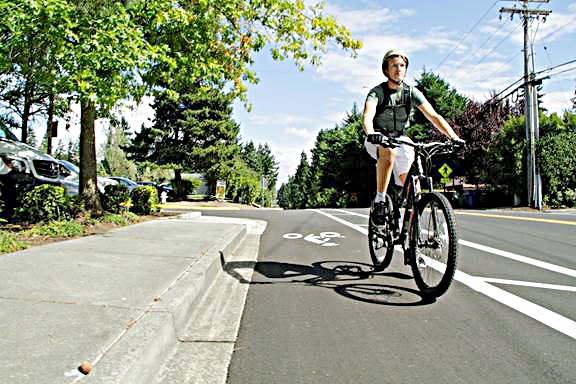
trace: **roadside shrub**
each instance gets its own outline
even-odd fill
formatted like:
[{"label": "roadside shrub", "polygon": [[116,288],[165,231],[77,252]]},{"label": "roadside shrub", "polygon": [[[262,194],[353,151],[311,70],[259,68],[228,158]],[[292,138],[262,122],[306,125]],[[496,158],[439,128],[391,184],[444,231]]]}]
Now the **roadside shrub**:
[{"label": "roadside shrub", "polygon": [[36,187],[31,191],[25,193],[21,199],[20,207],[16,209],[16,215],[20,220],[30,223],[36,223],[54,221],[71,220],[80,210],[80,206],[77,200],[67,197],[63,187],[45,184]]},{"label": "roadside shrub", "polygon": [[118,185],[107,185],[105,188],[105,192],[101,200],[103,208],[107,211],[114,213],[118,213],[122,211],[124,206],[130,201],[130,193],[128,187],[119,183]]},{"label": "roadside shrub", "polygon": [[159,204],[157,189],[151,186],[140,186],[133,189],[131,194],[132,204],[131,211],[139,215],[146,215],[158,211],[157,205]]},{"label": "roadside shrub", "polygon": [[106,223],[110,223],[118,225],[126,225],[134,223],[138,221],[138,217],[136,214],[129,212],[126,213],[106,215],[101,218],[100,221]]},{"label": "roadside shrub", "polygon": [[4,231],[0,230],[0,253],[9,253],[19,251],[27,248],[26,244],[16,238],[16,236],[11,233]]},{"label": "roadside shrub", "polygon": [[542,179],[544,199],[546,204],[555,207],[572,207],[576,205],[576,197],[574,192],[576,189],[576,174],[574,166],[576,162],[576,132],[562,132],[558,134],[551,134],[543,137],[538,144],[538,153],[539,163]]},{"label": "roadside shrub", "polygon": [[45,224],[40,225],[36,225],[29,229],[23,232],[23,235],[28,236],[39,236],[59,238],[71,237],[78,236],[82,235],[84,231],[84,226],[76,221],[70,220],[64,221],[51,221]]}]

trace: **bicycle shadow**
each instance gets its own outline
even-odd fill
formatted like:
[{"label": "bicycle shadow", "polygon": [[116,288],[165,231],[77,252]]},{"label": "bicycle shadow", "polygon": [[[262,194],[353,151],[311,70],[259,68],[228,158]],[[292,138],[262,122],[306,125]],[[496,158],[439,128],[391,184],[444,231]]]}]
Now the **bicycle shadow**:
[{"label": "bicycle shadow", "polygon": [[[221,254],[221,262],[223,270],[241,283],[253,285],[282,284],[295,284],[330,289],[338,294],[350,299],[375,304],[390,306],[419,306],[434,303],[435,299],[422,296],[418,290],[400,286],[372,282],[374,278],[392,278],[400,280],[412,280],[412,276],[399,272],[375,272],[371,265],[356,262],[338,261],[330,261],[316,262],[308,265],[280,262],[231,261],[227,263]],[[242,276],[241,270],[253,270],[251,281]]]}]

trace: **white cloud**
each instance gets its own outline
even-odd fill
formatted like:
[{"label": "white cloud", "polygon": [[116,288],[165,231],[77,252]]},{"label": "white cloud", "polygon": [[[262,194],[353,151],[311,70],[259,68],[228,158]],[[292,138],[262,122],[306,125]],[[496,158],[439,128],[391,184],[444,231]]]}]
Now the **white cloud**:
[{"label": "white cloud", "polygon": [[559,114],[562,114],[564,110],[570,110],[572,106],[572,101],[570,100],[576,96],[574,91],[557,91],[548,93],[547,94],[545,90],[542,99],[543,106],[547,109],[549,113],[555,112]]},{"label": "white cloud", "polygon": [[317,132],[313,130],[304,128],[289,127],[284,130],[284,134],[288,137],[294,137],[300,139],[310,140],[310,138],[314,139],[317,135]]},{"label": "white cloud", "polygon": [[329,5],[327,8],[327,13],[333,16],[336,20],[344,25],[350,30],[353,35],[369,32],[380,31],[387,29],[387,26],[405,17],[413,16],[416,12],[412,9],[395,9],[383,8],[361,9],[353,9],[345,8],[335,5]]}]

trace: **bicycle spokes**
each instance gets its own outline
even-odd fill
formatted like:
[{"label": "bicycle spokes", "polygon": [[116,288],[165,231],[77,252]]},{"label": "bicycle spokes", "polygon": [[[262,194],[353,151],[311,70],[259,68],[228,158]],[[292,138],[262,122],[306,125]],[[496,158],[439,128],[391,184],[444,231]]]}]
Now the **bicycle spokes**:
[{"label": "bicycle spokes", "polygon": [[457,234],[454,214],[445,197],[435,192],[426,194],[419,203],[418,216],[413,229],[413,258],[412,267],[416,283],[425,294],[436,295],[442,294],[450,284],[455,268],[457,249]]}]

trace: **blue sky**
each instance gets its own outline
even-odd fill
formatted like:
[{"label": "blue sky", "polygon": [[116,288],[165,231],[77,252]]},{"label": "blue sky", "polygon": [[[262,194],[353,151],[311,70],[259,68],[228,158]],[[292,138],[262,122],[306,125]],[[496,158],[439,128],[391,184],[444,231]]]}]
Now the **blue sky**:
[{"label": "blue sky", "polygon": [[[410,55],[410,66],[406,82],[413,83],[414,78],[419,76],[424,68],[438,74],[461,93],[478,101],[488,100],[491,91],[499,92],[523,76],[523,33],[521,21],[517,15],[512,21],[508,14],[499,19],[500,8],[513,6],[519,2],[486,0],[463,1],[395,0],[372,0],[350,1],[328,0],[326,11],[348,27],[356,38],[363,40],[363,46],[355,60],[346,52],[330,46],[319,67],[306,67],[304,72],[298,71],[290,61],[274,62],[266,50],[256,56],[254,68],[260,80],[258,84],[249,86],[248,98],[253,108],[248,113],[240,103],[236,103],[234,116],[241,126],[241,134],[243,142],[268,143],[279,165],[278,186],[294,174],[303,150],[309,156],[319,130],[333,128],[356,103],[361,109],[366,94],[370,88],[385,80],[380,70],[381,57],[389,48],[400,47]],[[533,45],[535,70],[539,71],[576,59],[576,0],[552,0],[548,3],[530,3],[531,8],[553,11],[546,20],[533,20],[531,30],[535,36]],[[561,112],[570,107],[576,84],[576,71],[569,71],[544,81],[544,106],[551,112]],[[576,67],[574,63],[559,68],[549,74]]]}]

